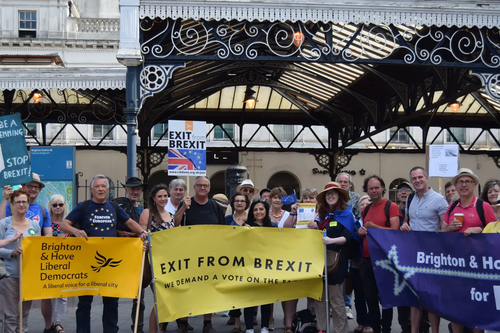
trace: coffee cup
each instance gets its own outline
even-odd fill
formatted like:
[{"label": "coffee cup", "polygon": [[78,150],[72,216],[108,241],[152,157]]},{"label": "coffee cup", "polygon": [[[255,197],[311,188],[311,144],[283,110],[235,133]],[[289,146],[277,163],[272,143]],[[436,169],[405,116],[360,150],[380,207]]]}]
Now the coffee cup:
[{"label": "coffee cup", "polygon": [[463,213],[455,213],[454,215],[455,219],[459,221],[461,225],[462,223],[463,225],[463,221],[464,215]]}]

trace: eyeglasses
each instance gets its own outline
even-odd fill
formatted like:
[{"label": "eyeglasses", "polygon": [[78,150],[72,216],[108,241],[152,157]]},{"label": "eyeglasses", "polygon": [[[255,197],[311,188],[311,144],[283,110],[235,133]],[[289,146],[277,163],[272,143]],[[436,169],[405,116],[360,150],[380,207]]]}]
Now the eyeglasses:
[{"label": "eyeglasses", "polygon": [[267,201],[264,199],[255,199],[251,202],[256,203],[260,203],[258,202],[263,203]]},{"label": "eyeglasses", "polygon": [[475,184],[475,182],[471,180],[459,180],[456,182],[460,185],[465,185],[463,184],[468,185]]},{"label": "eyeglasses", "polygon": [[27,189],[31,190],[36,189],[36,190],[40,190],[40,186],[32,185],[26,185]]},{"label": "eyeglasses", "polygon": [[402,189],[398,189],[399,194],[400,193],[404,192],[408,192],[408,193],[412,192],[412,190],[408,188],[400,188]]},{"label": "eyeglasses", "polygon": [[235,200],[234,203],[244,203],[247,201],[243,200]]},{"label": "eyeglasses", "polygon": [[26,201],[17,201],[13,203],[16,205],[25,205],[29,203]]},{"label": "eyeglasses", "polygon": [[199,188],[208,188],[211,186],[208,184],[196,184],[195,186]]},{"label": "eyeglasses", "polygon": [[63,207],[65,205],[62,203],[58,203],[60,204],[55,203],[57,204],[52,204],[52,207],[55,208],[59,207]]}]

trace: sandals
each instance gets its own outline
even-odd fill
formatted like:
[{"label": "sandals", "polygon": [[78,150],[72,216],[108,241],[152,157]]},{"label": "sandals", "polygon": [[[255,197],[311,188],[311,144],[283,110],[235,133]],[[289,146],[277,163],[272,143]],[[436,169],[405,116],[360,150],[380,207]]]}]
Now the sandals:
[{"label": "sandals", "polygon": [[374,331],[372,327],[368,326],[367,326],[363,328],[363,333],[373,333]]},{"label": "sandals", "polygon": [[57,333],[65,333],[64,329],[61,324],[54,324],[52,327],[52,331],[50,332]]},{"label": "sandals", "polygon": [[293,331],[292,327],[285,327],[284,333],[293,333]]},{"label": "sandals", "polygon": [[364,326],[363,325],[359,325],[354,329],[354,333],[363,333],[364,329]]}]

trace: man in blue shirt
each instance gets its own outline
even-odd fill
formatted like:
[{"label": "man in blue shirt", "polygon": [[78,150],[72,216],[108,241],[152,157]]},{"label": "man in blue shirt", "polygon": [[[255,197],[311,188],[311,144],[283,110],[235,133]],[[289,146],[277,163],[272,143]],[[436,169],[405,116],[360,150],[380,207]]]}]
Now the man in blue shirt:
[{"label": "man in blue shirt", "polygon": [[[26,213],[26,217],[31,220],[38,222],[41,230],[41,235],[52,236],[52,232],[50,216],[48,210],[37,202],[38,195],[45,186],[41,181],[39,175],[35,173],[32,173],[32,181],[23,185],[29,197],[29,207]],[[13,190],[9,184],[3,187],[3,198],[0,204],[0,219],[10,216],[12,216],[11,208],[9,202],[9,197]]]},{"label": "man in blue shirt", "polygon": [[[127,213],[117,205],[112,204],[106,199],[109,192],[109,183],[107,178],[103,175],[95,175],[91,182],[90,188],[93,198],[87,202],[79,203],[60,225],[60,229],[65,232],[76,237],[83,237],[87,239],[90,237],[117,237],[117,224],[124,224],[134,233],[141,236],[144,241],[147,237],[146,232],[138,223],[131,219]],[[103,315],[102,317],[104,333],[116,333],[118,330],[118,298],[110,297],[103,297]],[[92,332],[91,327],[91,305],[93,300],[93,296],[80,296],[76,313],[77,329],[77,333],[87,333]]]}]

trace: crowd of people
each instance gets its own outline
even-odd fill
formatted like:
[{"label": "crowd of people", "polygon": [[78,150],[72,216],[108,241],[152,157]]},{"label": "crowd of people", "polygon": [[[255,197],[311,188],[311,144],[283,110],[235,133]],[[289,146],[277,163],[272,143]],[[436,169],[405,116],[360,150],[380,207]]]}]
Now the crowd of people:
[{"label": "crowd of people", "polygon": [[[474,194],[480,180],[470,169],[462,168],[445,187],[446,199],[428,186],[429,177],[425,168],[416,166],[409,171],[409,181],[397,185],[397,204],[383,197],[387,190],[384,180],[376,175],[367,176],[363,184],[365,195],[361,196],[353,191],[351,176],[347,173],[341,173],[320,191],[307,187],[301,194],[301,202],[315,203],[317,208],[315,220],[310,222],[306,227],[326,231],[322,241],[327,250],[338,255],[337,267],[327,274],[322,298],[328,292],[330,307],[328,312],[324,301],[307,300],[307,307],[316,315],[318,332],[326,332],[328,318],[333,317],[333,333],[348,333],[348,319],[356,320],[355,333],[390,333],[393,320],[393,309],[380,310],[379,295],[366,238],[371,229],[432,232],[460,232],[466,236],[483,232],[500,232],[500,180],[487,181],[479,198]],[[206,177],[197,177],[194,182],[194,197],[189,197],[185,180],[175,179],[169,184],[157,184],[146,193],[148,186],[136,177],[130,177],[124,185],[126,197],[108,201],[109,183],[105,175],[95,175],[90,185],[92,199],[78,204],[70,213],[63,195],[54,195],[45,208],[37,203],[37,198],[44,185],[34,172],[32,181],[15,190],[10,186],[4,186],[0,209],[0,256],[10,276],[0,280],[0,294],[3,299],[4,331],[8,333],[18,332],[19,318],[19,257],[22,252],[18,240],[22,237],[36,236],[59,237],[139,237],[145,240],[148,232],[156,232],[177,227],[205,224],[272,228],[294,228],[296,224],[298,204],[291,205],[290,211],[284,210],[281,198],[288,195],[282,187],[258,189],[250,179],[244,180],[229,199],[222,193],[209,198],[210,180]],[[429,323],[433,333],[439,333],[440,316],[417,307],[398,307],[397,314],[402,333],[424,333],[429,331]],[[45,333],[64,333],[63,323],[67,299],[42,300],[41,309],[45,322]],[[234,325],[230,333],[241,333],[243,313],[245,333],[253,333],[257,322],[258,307],[230,310],[228,324]],[[103,297],[102,325],[105,333],[118,332],[118,298]],[[93,296],[79,296],[76,313],[77,333],[91,333],[91,309]],[[273,304],[262,304],[260,308],[260,333],[274,331]],[[297,309],[297,299],[281,303],[284,314],[284,333],[293,333],[292,321]],[[136,310],[139,306],[138,332],[143,332],[145,307],[143,292],[141,298],[134,301],[131,317],[134,330]],[[158,324],[154,308],[149,315],[149,332],[166,331],[168,323]],[[31,301],[25,301],[22,306],[23,332],[27,332]],[[187,333],[193,330],[186,317],[176,320],[178,333]],[[211,313],[203,316],[203,333],[215,333]],[[362,246],[358,256],[348,258],[348,251],[341,251],[354,241]],[[92,222],[96,216],[111,223],[95,228]],[[457,323],[451,323],[453,333],[462,333],[464,327]],[[147,208],[139,204],[143,193]],[[352,297],[356,311],[355,319],[352,310]]]}]

